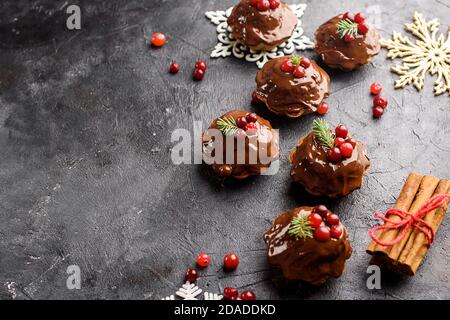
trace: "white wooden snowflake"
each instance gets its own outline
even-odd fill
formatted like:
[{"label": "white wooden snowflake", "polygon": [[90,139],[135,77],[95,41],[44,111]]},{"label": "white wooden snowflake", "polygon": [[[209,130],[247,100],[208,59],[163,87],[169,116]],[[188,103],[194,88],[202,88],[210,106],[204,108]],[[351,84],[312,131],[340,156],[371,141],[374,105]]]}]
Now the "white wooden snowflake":
[{"label": "white wooden snowflake", "polygon": [[401,76],[395,82],[395,88],[403,88],[407,85],[412,85],[418,90],[423,89],[426,73],[428,72],[432,75],[437,74],[437,78],[434,84],[434,95],[440,95],[447,91],[450,96],[450,27],[449,27],[446,41],[443,33],[437,37],[440,24],[438,19],[434,19],[428,22],[424,19],[422,14],[415,12],[412,23],[405,24],[405,30],[409,32],[418,38],[414,44],[408,37],[402,36],[399,32],[394,32],[391,40],[381,39],[381,46],[388,49],[388,57],[392,59],[399,57],[403,59],[403,64],[399,65],[394,65],[391,70]]},{"label": "white wooden snowflake", "polygon": [[211,54],[211,58],[226,57],[233,55],[237,58],[245,59],[250,62],[255,62],[260,69],[270,59],[291,54],[296,50],[304,50],[314,48],[314,43],[307,37],[303,35],[302,23],[300,19],[302,17],[307,6],[306,4],[295,4],[289,6],[298,18],[298,24],[292,36],[287,41],[270,51],[255,51],[250,49],[235,39],[227,22],[233,8],[231,7],[225,11],[210,11],[205,13],[206,17],[214,24],[217,25],[218,41]]},{"label": "white wooden snowflake", "polygon": [[[176,296],[182,299],[183,300],[198,300],[198,296],[202,293],[202,291],[199,287],[195,285],[195,283],[186,282],[178,291],[176,291],[175,295],[171,295],[164,298],[161,300],[175,300]],[[219,294],[204,292],[204,300],[220,300],[224,297],[223,296]]]}]

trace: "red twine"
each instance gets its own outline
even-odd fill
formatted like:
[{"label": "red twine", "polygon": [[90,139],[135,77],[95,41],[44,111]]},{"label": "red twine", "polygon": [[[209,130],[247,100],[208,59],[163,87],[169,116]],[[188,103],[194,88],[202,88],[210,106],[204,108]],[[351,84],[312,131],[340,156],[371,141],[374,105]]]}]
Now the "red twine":
[{"label": "red twine", "polygon": [[[392,246],[402,241],[412,226],[416,228],[426,235],[428,239],[428,246],[430,246],[434,239],[434,231],[430,225],[422,219],[426,214],[435,209],[444,206],[450,198],[450,195],[446,194],[441,194],[433,197],[429,200],[416,212],[409,212],[397,209],[390,209],[383,215],[376,212],[374,216],[382,220],[387,224],[375,227],[369,230],[369,234],[373,241],[382,246]],[[377,230],[387,230],[400,229],[403,228],[399,235],[394,240],[386,242],[382,241],[374,235]],[[398,222],[393,222],[387,218],[391,215],[396,215],[403,219]]]}]

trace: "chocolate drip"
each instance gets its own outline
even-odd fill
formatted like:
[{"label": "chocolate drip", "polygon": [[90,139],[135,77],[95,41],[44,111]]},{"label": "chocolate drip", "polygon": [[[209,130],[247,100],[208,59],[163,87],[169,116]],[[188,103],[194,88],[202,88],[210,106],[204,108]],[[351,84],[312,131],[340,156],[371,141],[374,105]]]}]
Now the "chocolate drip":
[{"label": "chocolate drip", "polygon": [[365,147],[361,142],[357,141],[356,146],[351,157],[335,164],[328,161],[326,151],[318,141],[316,141],[314,133],[312,132],[300,140],[296,148],[291,151],[290,160],[292,164],[291,175],[295,181],[301,183],[310,194],[317,195],[326,195],[330,197],[344,196],[361,187],[364,173],[368,170],[370,164]]},{"label": "chocolate drip", "polygon": [[358,35],[353,42],[348,43],[341,39],[340,35],[336,33],[337,29],[336,24],[343,18],[342,14],[331,19],[319,27],[315,34],[316,40],[315,50],[321,57],[325,64],[333,68],[338,68],[345,71],[350,71],[358,68],[370,62],[374,56],[378,54],[380,50],[380,45],[379,43],[380,35],[374,27],[369,25],[369,32],[365,35]]},{"label": "chocolate drip", "polygon": [[348,240],[347,229],[343,227],[344,231],[339,239],[332,239],[325,242],[321,242],[311,238],[303,239],[290,236],[288,232],[292,219],[297,216],[302,215],[309,215],[312,209],[311,207],[300,207],[293,210],[283,213],[276,218],[271,228],[265,234],[265,240],[268,245],[268,263],[281,269],[284,277],[289,280],[302,280],[317,285],[324,283],[328,278],[333,277],[337,278],[344,272],[345,262],[351,255],[352,249]]},{"label": "chocolate drip", "polygon": [[234,7],[228,20],[228,24],[232,29],[233,34],[237,40],[254,50],[270,50],[287,40],[293,33],[296,27],[298,21],[297,17],[287,4],[282,3],[277,9],[270,9],[266,11],[260,11],[254,6],[250,5],[249,0],[243,0]]}]

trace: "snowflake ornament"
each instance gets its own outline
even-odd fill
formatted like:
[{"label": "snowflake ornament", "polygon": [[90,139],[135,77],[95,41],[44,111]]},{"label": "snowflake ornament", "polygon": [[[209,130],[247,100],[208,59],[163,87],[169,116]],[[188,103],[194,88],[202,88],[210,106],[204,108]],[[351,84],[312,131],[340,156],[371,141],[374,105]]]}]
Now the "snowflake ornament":
[{"label": "snowflake ornament", "polygon": [[418,38],[414,44],[408,37],[402,36],[399,32],[394,32],[391,40],[382,39],[380,43],[382,47],[388,49],[388,57],[392,59],[399,57],[403,59],[403,64],[399,65],[394,65],[391,70],[401,76],[395,82],[395,88],[403,88],[407,85],[412,85],[418,90],[423,89],[426,73],[429,72],[432,76],[437,74],[437,78],[434,84],[434,95],[440,95],[447,91],[450,96],[450,27],[449,27],[446,40],[443,33],[437,37],[440,24],[438,19],[434,19],[428,22],[424,19],[422,14],[415,12],[413,19],[413,23],[405,23],[405,30],[409,32]]},{"label": "snowflake ornament", "polygon": [[[197,286],[193,282],[192,284],[188,281],[173,295],[171,295],[164,298],[161,300],[175,300],[175,296],[179,297],[183,300],[198,300],[198,296],[202,293],[202,290]],[[223,296],[219,294],[204,292],[204,300],[222,300]]]},{"label": "snowflake ornament", "polygon": [[298,18],[298,22],[293,34],[289,39],[277,47],[270,51],[257,51],[249,49],[249,48],[235,39],[227,22],[228,17],[231,15],[232,7],[225,11],[210,11],[205,13],[206,17],[214,24],[217,25],[218,41],[211,54],[211,58],[226,57],[233,55],[238,58],[251,62],[255,62],[259,68],[262,68],[263,66],[268,60],[286,55],[292,54],[296,50],[304,50],[314,48],[314,43],[307,37],[303,35],[303,30],[300,18],[302,17],[307,6],[306,4],[295,4],[289,6]]}]

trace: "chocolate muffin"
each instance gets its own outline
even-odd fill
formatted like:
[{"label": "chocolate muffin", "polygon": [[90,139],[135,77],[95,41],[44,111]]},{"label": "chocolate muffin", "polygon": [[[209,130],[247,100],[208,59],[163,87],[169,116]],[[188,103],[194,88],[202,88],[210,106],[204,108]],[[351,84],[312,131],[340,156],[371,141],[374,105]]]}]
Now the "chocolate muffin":
[{"label": "chocolate muffin", "polygon": [[295,55],[271,59],[264,66],[257,74],[255,79],[257,84],[256,93],[257,98],[266,104],[267,108],[276,114],[291,117],[299,117],[305,114],[315,112],[325,98],[329,96],[330,90],[330,79],[327,73],[313,61],[307,58]]},{"label": "chocolate muffin", "polygon": [[325,63],[332,68],[338,68],[344,71],[350,71],[358,68],[370,62],[374,56],[378,54],[380,50],[380,43],[379,45],[380,36],[377,30],[372,26],[366,23],[364,16],[360,13],[353,15],[349,13],[344,13],[333,18],[321,25],[315,33],[316,41],[315,50]]},{"label": "chocolate muffin", "polygon": [[336,128],[335,133],[331,132],[328,124],[324,120],[314,120],[313,131],[306,136],[300,139],[296,148],[291,151],[290,157],[290,161],[292,165],[291,174],[293,180],[303,185],[308,193],[315,195],[325,195],[333,198],[347,195],[362,186],[364,173],[369,169],[370,164],[365,147],[362,143],[352,138],[345,126],[340,125]]},{"label": "chocolate muffin", "polygon": [[242,0],[234,7],[228,19],[228,24],[231,28],[234,36],[237,40],[253,50],[264,50],[269,51],[289,39],[292,35],[296,27],[298,21],[297,17],[288,5],[277,0],[273,1],[263,0]]},{"label": "chocolate muffin", "polygon": [[268,246],[268,263],[272,266],[280,268],[284,277],[288,280],[300,280],[316,285],[322,284],[331,277],[337,278],[343,273],[346,260],[350,258],[352,250],[348,237],[348,233],[337,215],[333,213],[324,206],[320,205],[316,207],[302,207],[283,213],[276,218],[272,226],[265,234],[265,240]]},{"label": "chocolate muffin", "polygon": [[273,129],[269,121],[252,113],[240,110],[233,110],[214,120],[210,125],[207,131],[203,133],[202,139],[203,149],[203,161],[212,166],[213,170],[221,177],[233,177],[237,179],[243,179],[255,175],[259,175],[267,171],[273,161],[277,160],[279,156],[279,141],[278,132]]}]

